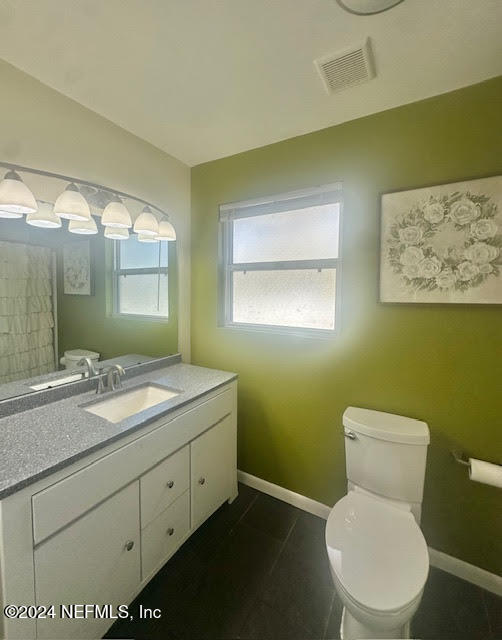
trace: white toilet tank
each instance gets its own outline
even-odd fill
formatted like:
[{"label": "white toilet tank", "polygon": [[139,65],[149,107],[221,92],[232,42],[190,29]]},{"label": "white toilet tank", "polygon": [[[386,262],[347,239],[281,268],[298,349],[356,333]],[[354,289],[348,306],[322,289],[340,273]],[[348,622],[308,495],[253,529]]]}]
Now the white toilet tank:
[{"label": "white toilet tank", "polygon": [[349,406],[343,414],[343,423],[345,434],[346,472],[349,485],[354,485],[381,496],[408,503],[420,504],[422,500],[425,473],[427,449],[430,439],[428,426],[425,422],[393,414]]}]

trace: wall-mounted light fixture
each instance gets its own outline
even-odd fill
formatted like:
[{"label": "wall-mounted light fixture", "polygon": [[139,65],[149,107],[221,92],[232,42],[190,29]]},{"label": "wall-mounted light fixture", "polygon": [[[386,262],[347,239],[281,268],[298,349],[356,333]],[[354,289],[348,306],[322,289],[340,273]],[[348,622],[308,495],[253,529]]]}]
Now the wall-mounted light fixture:
[{"label": "wall-mounted light fixture", "polygon": [[[138,197],[87,181],[42,170],[0,162],[0,166],[9,169],[0,183],[0,218],[21,218],[26,214],[26,223],[33,226],[49,229],[62,228],[62,220],[68,220],[68,231],[77,234],[98,234],[98,229],[94,216],[99,217],[99,210],[102,209],[101,218],[105,237],[114,240],[125,240],[129,238],[129,229],[133,225],[131,216],[123,200],[135,201],[144,207],[134,224],[134,231],[142,242],[172,241],[177,239],[175,229],[169,221],[167,213],[158,207]],[[42,199],[38,200],[22,179],[19,173],[25,173],[64,181],[68,183],[65,189],[56,199],[54,203]]]}]

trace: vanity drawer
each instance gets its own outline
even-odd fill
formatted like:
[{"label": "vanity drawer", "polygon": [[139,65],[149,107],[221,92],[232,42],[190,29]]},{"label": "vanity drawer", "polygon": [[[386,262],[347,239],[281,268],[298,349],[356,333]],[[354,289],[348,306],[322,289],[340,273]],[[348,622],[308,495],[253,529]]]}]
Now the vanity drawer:
[{"label": "vanity drawer", "polygon": [[140,478],[141,504],[141,523],[142,529],[151,522],[189,488],[189,444],[152,469]]},{"label": "vanity drawer", "polygon": [[145,528],[141,532],[142,576],[142,580],[146,579],[168,559],[176,550],[188,534],[190,529],[189,518],[189,490],[181,496]]},{"label": "vanity drawer", "polygon": [[65,526],[134,479],[146,473],[172,452],[177,450],[216,423],[233,410],[233,394],[231,389],[226,389],[217,395],[191,408],[174,418],[164,416],[163,421],[157,428],[127,444],[111,452],[94,462],[34,495],[32,499],[34,544],[37,544],[53,533]]}]

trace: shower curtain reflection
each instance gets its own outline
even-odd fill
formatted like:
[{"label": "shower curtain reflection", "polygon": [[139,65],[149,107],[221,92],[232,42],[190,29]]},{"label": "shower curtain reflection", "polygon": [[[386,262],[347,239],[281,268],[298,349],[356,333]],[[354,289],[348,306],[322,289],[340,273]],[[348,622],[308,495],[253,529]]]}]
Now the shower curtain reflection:
[{"label": "shower curtain reflection", "polygon": [[53,252],[48,248],[17,243],[0,242],[0,383],[29,378],[51,372],[55,370],[53,295]]}]

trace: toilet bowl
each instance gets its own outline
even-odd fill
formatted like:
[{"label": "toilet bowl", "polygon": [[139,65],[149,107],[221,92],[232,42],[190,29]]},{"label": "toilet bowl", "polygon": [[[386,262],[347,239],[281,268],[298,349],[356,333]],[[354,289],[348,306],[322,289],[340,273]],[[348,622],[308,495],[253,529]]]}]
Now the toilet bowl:
[{"label": "toilet bowl", "polygon": [[326,544],[332,578],[338,594],[344,606],[340,634],[341,640],[409,638],[410,621],[419,606],[429,570],[429,560],[426,542],[419,526],[429,432],[426,423],[414,419],[387,413],[349,406],[343,415],[348,493],[335,504],[329,515],[326,526]]},{"label": "toilet bowl", "polygon": [[426,542],[418,525],[410,510],[403,509],[373,498],[355,490],[351,491],[334,506],[328,518],[326,529],[326,541],[331,573],[336,589],[344,607],[341,635],[345,640],[353,638],[404,638],[408,636],[409,622],[419,606],[428,573],[429,562]]}]

